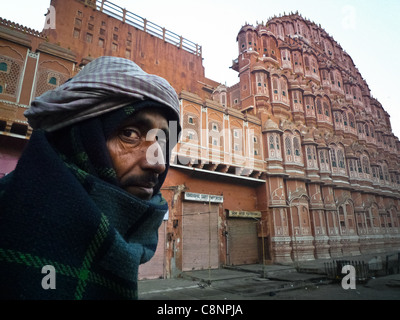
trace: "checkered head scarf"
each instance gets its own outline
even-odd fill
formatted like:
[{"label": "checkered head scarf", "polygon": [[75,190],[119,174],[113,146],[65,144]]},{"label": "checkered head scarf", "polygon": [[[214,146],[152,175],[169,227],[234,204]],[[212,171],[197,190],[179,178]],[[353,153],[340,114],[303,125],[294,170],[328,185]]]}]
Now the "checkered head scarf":
[{"label": "checkered head scarf", "polygon": [[96,59],[85,66],[76,76],[54,90],[49,91],[38,97],[31,103],[31,107],[24,114],[27,118],[30,125],[33,129],[43,129],[47,131],[53,131],[61,128],[123,107],[138,100],[150,100],[161,103],[174,114],[175,120],[179,119],[179,102],[176,92],[166,80],[158,76],[146,73],[132,61],[122,58],[105,56]]}]

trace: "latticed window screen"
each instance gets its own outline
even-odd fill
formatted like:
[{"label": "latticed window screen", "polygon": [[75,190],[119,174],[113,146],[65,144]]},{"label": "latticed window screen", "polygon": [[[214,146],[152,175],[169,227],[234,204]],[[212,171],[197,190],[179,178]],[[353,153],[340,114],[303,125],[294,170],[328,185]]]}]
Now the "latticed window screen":
[{"label": "latticed window screen", "polygon": [[21,80],[21,74],[23,65],[23,61],[0,55],[0,84],[2,88],[2,94],[6,94],[11,96],[16,97],[17,93],[18,93]]},{"label": "latticed window screen", "polygon": [[46,92],[47,91],[52,90],[57,86],[61,85],[62,84],[66,81],[68,80],[69,76],[66,74],[55,72],[46,68],[40,67],[37,74],[37,79],[35,93],[35,97],[39,96]]}]

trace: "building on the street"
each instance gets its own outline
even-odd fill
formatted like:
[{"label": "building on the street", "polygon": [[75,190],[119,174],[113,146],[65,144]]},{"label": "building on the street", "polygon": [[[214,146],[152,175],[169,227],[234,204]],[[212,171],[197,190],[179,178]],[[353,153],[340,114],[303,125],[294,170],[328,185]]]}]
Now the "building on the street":
[{"label": "building on the street", "polygon": [[35,97],[63,83],[96,57],[110,55],[130,58],[146,71],[167,78],[180,97],[182,136],[172,155],[170,172],[162,191],[169,204],[169,212],[160,228],[158,249],[154,258],[140,269],[140,278],[171,277],[185,270],[216,268],[226,265],[262,263],[284,263],[381,251],[400,247],[400,141],[392,132],[389,115],[377,99],[372,97],[367,84],[351,58],[323,28],[295,13],[270,19],[266,24],[242,26],[237,36],[238,56],[232,63],[232,69],[238,73],[239,83],[229,87],[205,77],[201,46],[132,13],[106,0],[51,0],[43,31],[39,32],[0,18],[0,177],[13,170],[31,132],[23,113]]}]

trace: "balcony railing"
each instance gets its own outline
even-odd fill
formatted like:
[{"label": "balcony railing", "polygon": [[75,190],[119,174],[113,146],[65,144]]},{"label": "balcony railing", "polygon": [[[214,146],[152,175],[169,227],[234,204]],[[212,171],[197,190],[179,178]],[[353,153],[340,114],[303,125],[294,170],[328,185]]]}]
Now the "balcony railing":
[{"label": "balcony railing", "polygon": [[98,10],[114,18],[115,18],[135,27],[136,28],[152,35],[163,40],[168,43],[172,44],[184,50],[201,57],[202,53],[202,47],[197,44],[178,35],[174,33],[127,10],[106,0],[97,0],[96,3],[97,10]]}]

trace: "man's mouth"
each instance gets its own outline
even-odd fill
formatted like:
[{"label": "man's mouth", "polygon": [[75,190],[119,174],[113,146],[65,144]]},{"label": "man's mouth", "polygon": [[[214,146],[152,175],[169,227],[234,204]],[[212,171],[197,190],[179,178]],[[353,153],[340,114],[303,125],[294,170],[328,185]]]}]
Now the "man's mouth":
[{"label": "man's mouth", "polygon": [[138,197],[142,199],[148,200],[152,197],[156,183],[154,182],[145,182],[147,183],[134,184],[132,183],[123,185],[123,189],[129,193]]}]

